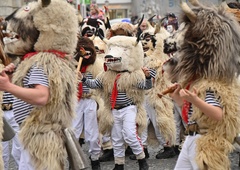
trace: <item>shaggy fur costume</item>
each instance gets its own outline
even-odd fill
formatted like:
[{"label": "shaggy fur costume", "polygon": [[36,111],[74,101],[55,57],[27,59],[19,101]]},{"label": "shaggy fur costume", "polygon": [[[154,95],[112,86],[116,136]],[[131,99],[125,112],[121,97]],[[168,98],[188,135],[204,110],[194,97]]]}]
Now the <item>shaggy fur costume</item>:
[{"label": "shaggy fur costume", "polygon": [[[42,67],[49,80],[49,86],[50,96],[46,105],[42,107],[35,106],[28,117],[23,122],[19,133],[19,137],[25,149],[29,152],[36,170],[46,169],[51,170],[59,170],[63,169],[63,165],[67,158],[64,140],[62,130],[67,127],[71,127],[72,120],[75,112],[75,105],[77,98],[77,77],[74,72],[76,68],[72,58],[72,55],[75,50],[77,42],[78,20],[73,8],[67,2],[60,0],[43,1],[29,3],[27,7],[26,6],[19,9],[17,11],[7,18],[9,22],[7,28],[17,33],[21,38],[16,41],[6,44],[5,51],[13,55],[25,55],[33,50],[38,52],[31,57],[24,60],[20,63],[12,79],[15,84],[22,86],[23,79],[27,74],[30,68],[34,65],[38,67]],[[55,50],[60,51],[66,54],[64,58],[58,57],[57,54],[50,52],[46,52],[49,50]]]},{"label": "shaggy fur costume", "polygon": [[[152,55],[148,56],[144,58],[145,64],[146,67],[155,69],[157,71],[156,78],[153,85],[152,89],[148,90],[146,94],[147,99],[153,108],[155,108],[156,114],[156,121],[160,132],[166,140],[170,142],[170,144],[174,144],[175,142],[176,134],[175,123],[173,113],[173,102],[163,97],[159,98],[157,94],[164,90],[171,85],[170,81],[168,80],[162,72],[162,64],[169,58],[168,55],[164,54],[163,51],[163,40],[170,34],[162,27],[161,31],[155,35],[157,40],[155,49]],[[148,138],[148,142],[150,145],[155,143],[156,139],[154,131],[149,131]]]},{"label": "shaggy fur costume", "polygon": [[[122,51],[126,50],[126,51],[130,50],[130,54],[127,54],[127,52],[123,52],[124,55],[119,54],[122,58],[121,63],[121,67],[115,68],[114,66],[110,68],[105,72],[100,73],[97,77],[103,84],[103,91],[101,91],[106,106],[104,111],[100,118],[99,125],[100,132],[103,134],[110,134],[112,129],[113,121],[113,117],[111,111],[110,94],[111,94],[115,79],[118,73],[121,72],[121,75],[117,82],[118,86],[118,90],[126,92],[127,97],[132,99],[135,104],[136,104],[138,113],[137,112],[136,122],[138,126],[138,132],[141,133],[146,127],[146,113],[144,107],[143,109],[144,90],[137,89],[132,87],[145,80],[145,76],[141,68],[143,65],[143,52],[141,43],[139,43],[135,46],[134,46],[136,42],[136,38],[132,37],[119,36],[115,36],[110,39],[104,41],[107,42],[108,50],[115,47],[119,47]],[[110,56],[111,49],[105,54]],[[119,57],[118,55],[113,57]]]},{"label": "shaggy fur costume", "polygon": [[234,149],[233,143],[236,136],[240,131],[240,121],[239,92],[239,82],[234,81],[231,87],[229,84],[218,82],[202,80],[191,86],[194,87],[198,90],[198,96],[204,101],[206,94],[206,90],[210,90],[214,91],[217,98],[220,97],[220,103],[223,108],[223,119],[220,121],[214,121],[203,113],[197,108],[193,106],[194,113],[191,118],[191,120],[195,120],[199,126],[200,132],[204,134],[197,141],[197,155],[196,160],[198,165],[201,170],[214,170],[218,169],[225,170],[230,170],[231,163],[228,156]]},{"label": "shaggy fur costume", "polygon": [[185,12],[184,21],[188,26],[181,30],[183,34],[183,38],[181,42],[179,51],[174,65],[176,65],[171,72],[171,80],[180,83],[182,88],[186,88],[187,84],[191,83],[190,91],[193,91],[193,87],[195,87],[197,91],[197,95],[203,100],[205,100],[206,90],[210,90],[214,92],[217,99],[218,98],[223,109],[223,116],[222,120],[217,121],[210,118],[193,105],[193,113],[190,119],[196,121],[199,126],[201,137],[197,139],[196,156],[196,160],[198,165],[201,170],[213,170],[217,169],[222,170],[226,170],[230,169],[230,163],[227,155],[233,150],[233,140],[240,131],[240,120],[239,89],[240,87],[237,81],[237,78],[240,72],[239,65],[240,55],[240,38],[239,25],[232,15],[227,12],[223,7],[216,8],[205,7],[194,0],[196,7],[192,9],[187,6],[187,4],[182,4],[183,11]]}]

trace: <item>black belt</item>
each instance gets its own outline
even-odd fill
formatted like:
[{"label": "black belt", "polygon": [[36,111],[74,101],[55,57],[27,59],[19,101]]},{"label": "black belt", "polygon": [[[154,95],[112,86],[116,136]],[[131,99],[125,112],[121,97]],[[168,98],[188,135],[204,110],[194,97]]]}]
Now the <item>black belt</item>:
[{"label": "black belt", "polygon": [[114,109],[119,110],[126,107],[133,105],[135,104],[133,103],[127,103],[129,104],[121,105],[115,105]]},{"label": "black belt", "polygon": [[195,131],[188,131],[188,135],[190,136],[194,136],[200,133],[197,132]]},{"label": "black belt", "polygon": [[2,104],[2,109],[3,111],[7,111],[12,110],[12,103],[8,103],[10,104]]}]

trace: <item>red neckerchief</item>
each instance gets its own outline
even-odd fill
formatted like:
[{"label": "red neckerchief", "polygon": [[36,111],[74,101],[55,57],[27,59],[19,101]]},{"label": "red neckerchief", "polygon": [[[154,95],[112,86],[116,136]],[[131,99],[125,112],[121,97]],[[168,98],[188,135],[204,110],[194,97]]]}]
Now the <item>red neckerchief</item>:
[{"label": "red neckerchief", "polygon": [[[185,100],[182,102],[184,102],[182,108],[182,117],[185,123],[188,123],[188,114],[190,107],[191,103]],[[189,83],[186,88],[188,91],[190,87],[190,85],[192,83]]]},{"label": "red neckerchief", "polygon": [[116,103],[116,99],[118,94],[117,85],[117,81],[120,77],[121,74],[117,74],[116,79],[115,77],[114,85],[112,90],[111,99],[111,108],[114,109]]},{"label": "red neckerchief", "polygon": [[[79,82],[78,87],[78,97],[77,95],[78,99],[79,101],[82,97],[83,89],[82,82]],[[87,69],[88,66],[82,66],[81,71],[81,73],[85,73]]]},{"label": "red neckerchief", "polygon": [[[60,51],[54,50],[47,50],[45,51],[41,51],[43,52],[47,52],[55,54],[57,57],[64,58],[66,54],[66,53]],[[23,60],[27,58],[29,58],[39,53],[40,52],[31,52],[26,54],[25,54],[23,58],[21,59]]]}]

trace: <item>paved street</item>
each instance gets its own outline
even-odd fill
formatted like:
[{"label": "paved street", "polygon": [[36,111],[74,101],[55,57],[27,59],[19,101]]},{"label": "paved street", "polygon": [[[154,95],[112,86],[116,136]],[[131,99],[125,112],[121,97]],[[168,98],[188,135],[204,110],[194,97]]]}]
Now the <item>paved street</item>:
[{"label": "paved street", "polygon": [[[149,168],[150,166],[149,170],[173,170],[177,159],[177,156],[173,158],[169,159],[165,159],[161,160],[155,159],[155,155],[157,154],[158,150],[158,148],[149,148],[150,156],[150,157],[148,160]],[[235,152],[230,155],[230,158],[232,162],[232,166],[231,170],[240,170],[240,166],[239,168],[238,163],[239,156],[238,158],[238,153]],[[126,159],[125,170],[138,170],[138,165],[137,161],[133,161],[131,160],[127,157]],[[101,169],[104,170],[112,170],[114,167],[114,162],[112,161],[108,162],[105,162],[101,163]],[[13,159],[11,159],[10,164],[9,170],[17,170],[17,168],[15,167]],[[88,156],[87,152],[87,148],[86,143],[83,147],[84,151],[86,154],[86,156]],[[90,170],[91,170],[91,168],[87,169]],[[90,165],[90,162],[89,163]]]}]

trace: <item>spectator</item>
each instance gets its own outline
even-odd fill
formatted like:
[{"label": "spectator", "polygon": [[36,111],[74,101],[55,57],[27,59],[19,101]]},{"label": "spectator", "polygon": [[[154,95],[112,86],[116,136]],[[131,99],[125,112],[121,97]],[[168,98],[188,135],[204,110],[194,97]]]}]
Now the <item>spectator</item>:
[{"label": "spectator", "polygon": [[104,20],[104,15],[102,11],[98,8],[97,4],[91,4],[90,7],[90,14],[89,18],[98,19]]}]

